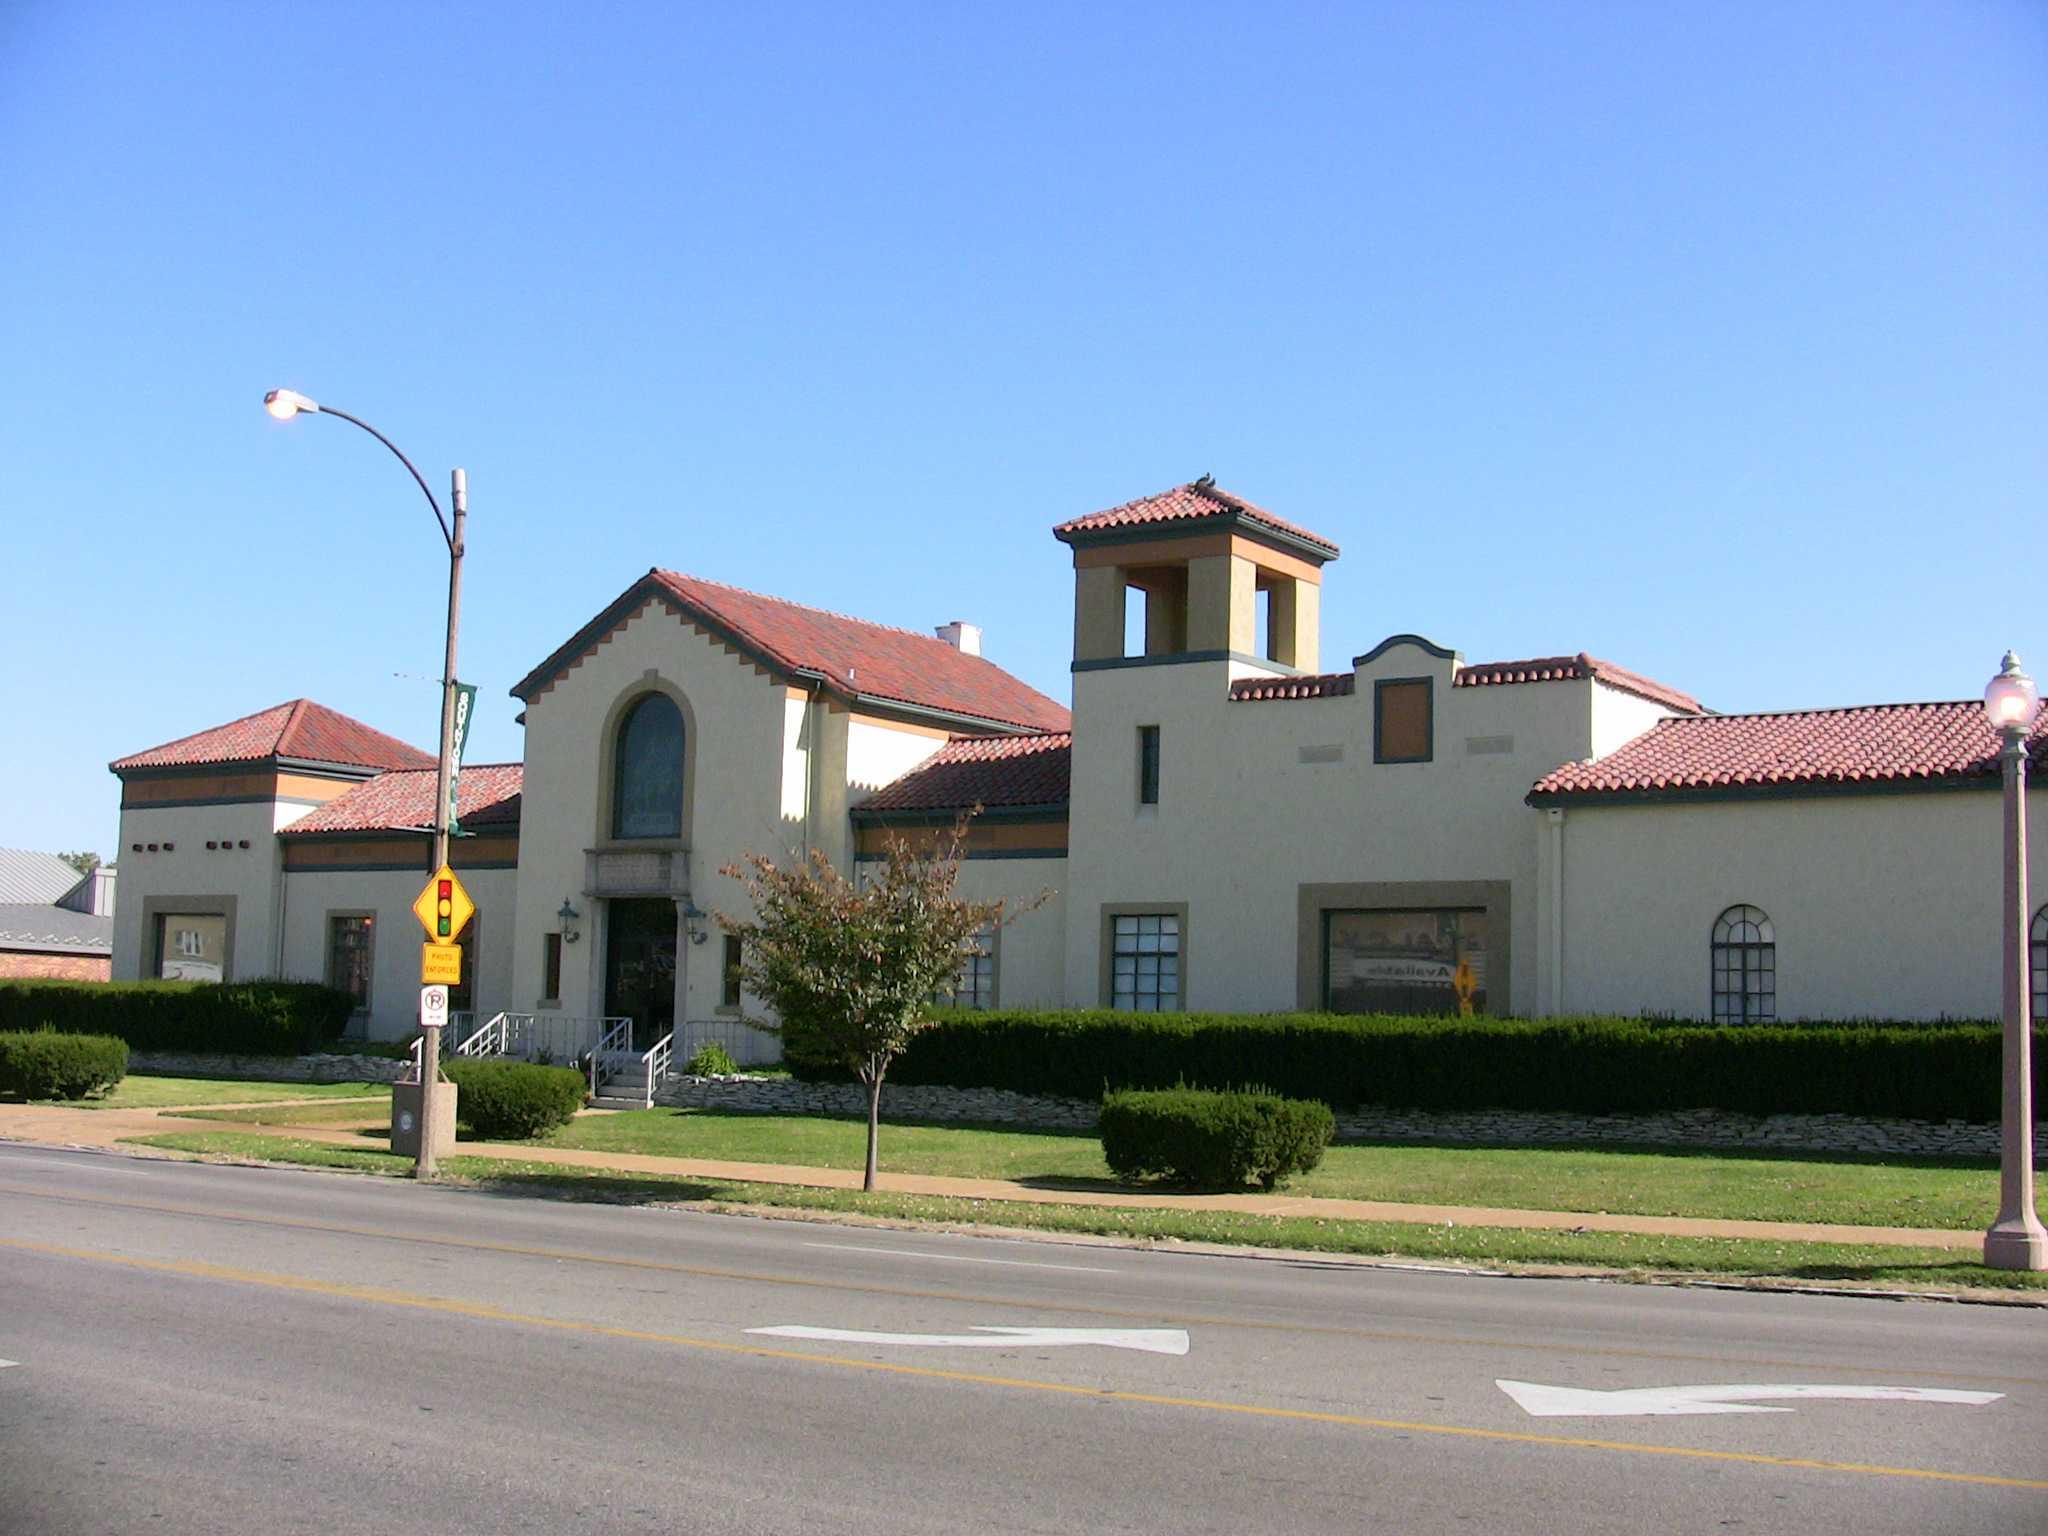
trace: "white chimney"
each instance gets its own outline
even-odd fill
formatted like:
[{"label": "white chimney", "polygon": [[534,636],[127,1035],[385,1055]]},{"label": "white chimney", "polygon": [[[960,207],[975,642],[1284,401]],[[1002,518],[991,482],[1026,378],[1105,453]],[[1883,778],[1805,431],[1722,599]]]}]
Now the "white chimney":
[{"label": "white chimney", "polygon": [[978,625],[956,620],[938,627],[935,632],[938,637],[965,655],[981,656],[982,630]]}]

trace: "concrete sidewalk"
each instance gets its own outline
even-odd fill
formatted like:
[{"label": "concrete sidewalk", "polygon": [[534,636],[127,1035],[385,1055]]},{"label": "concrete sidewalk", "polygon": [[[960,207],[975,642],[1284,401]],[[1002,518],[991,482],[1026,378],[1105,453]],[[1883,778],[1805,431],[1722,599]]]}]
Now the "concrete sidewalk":
[{"label": "concrete sidewalk", "polygon": [[[1104,1189],[1045,1188],[1014,1181],[882,1173],[877,1188],[892,1193],[1043,1204],[1187,1211],[1215,1211],[1325,1219],[1775,1241],[1981,1251],[1982,1233],[1970,1231],[1430,1205],[1270,1194],[1166,1194]],[[352,1130],[303,1125],[262,1126],[186,1118],[174,1109],[73,1109],[55,1106],[0,1104],[0,1140],[113,1150],[139,1156],[167,1155],[120,1144],[129,1138],[175,1132],[237,1132],[319,1142],[361,1150],[377,1150]],[[464,1142],[456,1154],[524,1163],[837,1189],[859,1189],[860,1171],[577,1150],[514,1143]],[[279,1100],[252,1107],[282,1108]]]}]

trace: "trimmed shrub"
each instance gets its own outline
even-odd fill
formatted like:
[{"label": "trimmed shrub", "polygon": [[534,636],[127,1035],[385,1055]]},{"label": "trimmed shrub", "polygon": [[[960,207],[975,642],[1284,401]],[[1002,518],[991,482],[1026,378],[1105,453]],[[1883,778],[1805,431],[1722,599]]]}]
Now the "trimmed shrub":
[{"label": "trimmed shrub", "polygon": [[[1997,1024],[1844,1022],[1734,1026],[1602,1017],[1519,1019],[1297,1014],[1252,1015],[945,1011],[913,1040],[891,1069],[890,1081],[1095,1098],[1107,1089],[1164,1088],[1182,1083],[1215,1089],[1251,1082],[1342,1108],[1365,1105],[1441,1110],[1520,1109],[1590,1113],[1712,1109],[1751,1113],[1840,1113],[1876,1117],[1994,1121],[2000,1116],[2001,1040]],[[2037,1028],[2034,1061],[2037,1100],[2048,1090],[2048,1034]]]},{"label": "trimmed shrub", "polygon": [[491,1060],[445,1062],[444,1075],[457,1085],[457,1122],[479,1139],[523,1140],[535,1138],[568,1122],[584,1105],[588,1085],[582,1074],[570,1068]]},{"label": "trimmed shrub", "polygon": [[78,1098],[111,1088],[126,1076],[129,1052],[125,1041],[108,1036],[72,1034],[45,1031],[0,1033],[0,1092],[35,1100]]},{"label": "trimmed shrub", "polygon": [[1238,1188],[1255,1181],[1270,1190],[1291,1174],[1315,1168],[1334,1133],[1334,1117],[1325,1103],[1281,1097],[1264,1090],[1220,1092],[1181,1087],[1167,1090],[1131,1090],[1106,1094],[1101,1109],[1100,1134],[1106,1161],[1121,1179],[1158,1174],[1200,1188]]},{"label": "trimmed shrub", "polygon": [[316,983],[261,980],[221,984],[190,982],[89,983],[18,981],[0,982],[0,1030],[54,1028],[65,1033],[110,1035],[122,1039],[135,1051],[299,1056],[342,1034],[353,1008],[348,994]]},{"label": "trimmed shrub", "polygon": [[691,1076],[729,1076],[738,1072],[738,1065],[722,1045],[712,1042],[700,1047],[683,1067],[684,1073]]}]

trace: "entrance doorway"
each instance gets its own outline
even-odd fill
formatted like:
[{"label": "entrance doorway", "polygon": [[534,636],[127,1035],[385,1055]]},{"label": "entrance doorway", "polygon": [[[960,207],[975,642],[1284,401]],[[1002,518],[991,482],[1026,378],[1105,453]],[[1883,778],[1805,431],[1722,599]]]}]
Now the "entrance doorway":
[{"label": "entrance doorway", "polygon": [[657,899],[611,899],[607,909],[604,1013],[631,1017],[633,1048],[644,1052],[674,1029],[677,970],[677,909],[673,900]]}]

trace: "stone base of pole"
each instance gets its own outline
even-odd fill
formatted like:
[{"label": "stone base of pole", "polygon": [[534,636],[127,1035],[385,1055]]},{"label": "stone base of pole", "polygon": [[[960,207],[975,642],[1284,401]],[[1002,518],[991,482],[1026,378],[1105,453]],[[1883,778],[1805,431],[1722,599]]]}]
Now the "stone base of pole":
[{"label": "stone base of pole", "polygon": [[1984,1262],[1987,1268],[2021,1271],[2042,1271],[2048,1268],[2048,1231],[2036,1220],[2031,1222],[2000,1224],[1987,1231],[1984,1242]]}]

